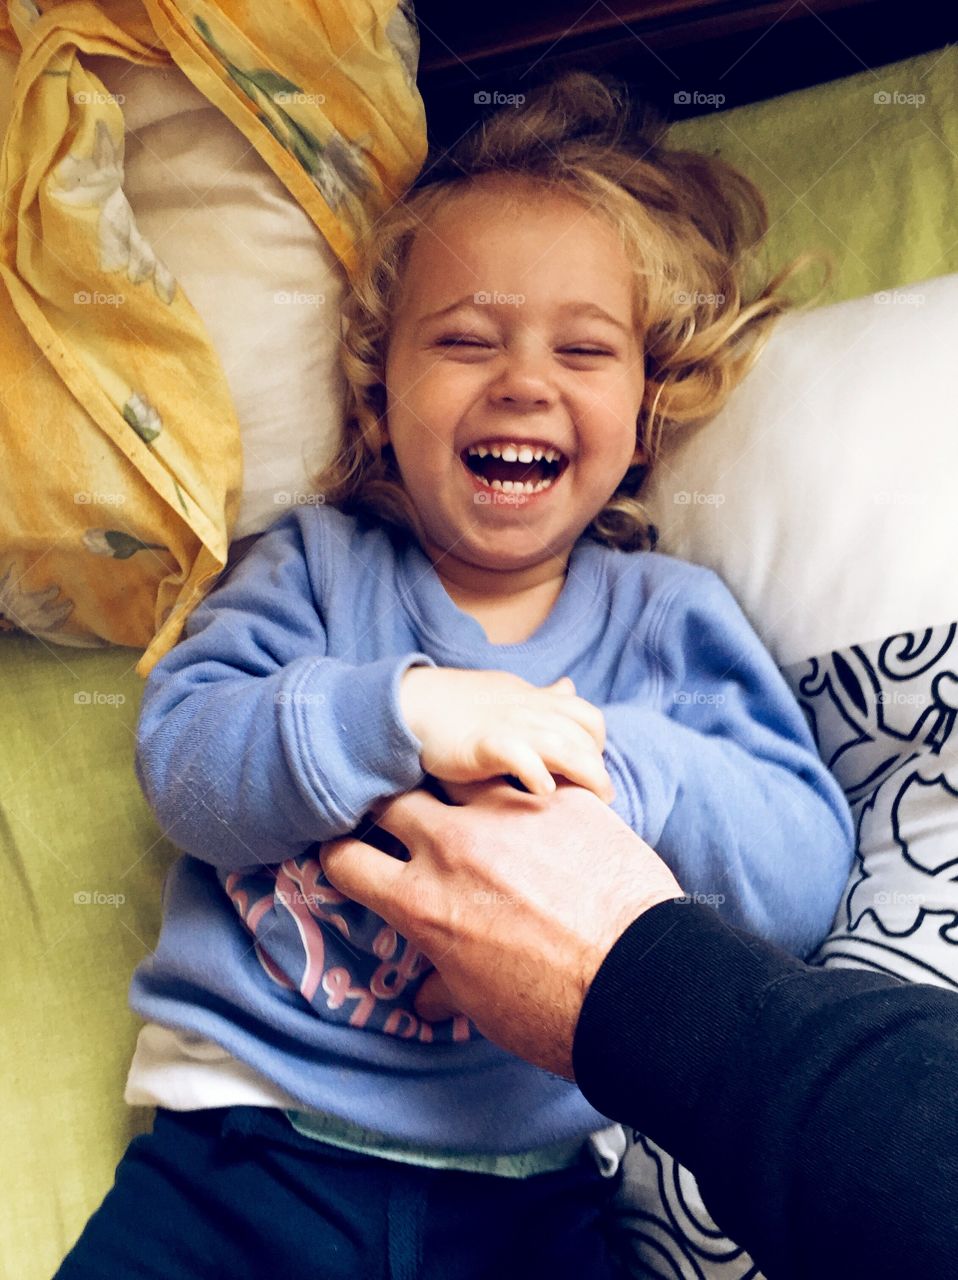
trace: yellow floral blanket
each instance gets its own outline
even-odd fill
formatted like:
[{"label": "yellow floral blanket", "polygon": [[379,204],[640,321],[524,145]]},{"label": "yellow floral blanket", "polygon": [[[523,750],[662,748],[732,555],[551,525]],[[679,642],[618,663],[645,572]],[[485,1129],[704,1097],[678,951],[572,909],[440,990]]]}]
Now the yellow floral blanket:
[{"label": "yellow floral blanket", "polygon": [[[6,479],[6,500],[0,509],[0,629],[20,628],[52,643],[89,647],[117,644],[146,649],[136,668],[144,676],[179,637],[184,621],[223,571],[242,481],[242,450],[236,415],[219,361],[196,310],[138,229],[123,188],[124,119],[120,107],[84,63],[84,55],[103,54],[150,66],[173,63],[249,140],[314,223],[349,273],[363,229],[415,179],[426,154],[423,106],[415,84],[415,35],[405,10],[393,0],[286,0],[279,6],[244,0],[52,0],[0,0],[0,49],[18,57],[0,168],[0,472]],[[89,306],[90,298],[112,296],[123,305]]]}]

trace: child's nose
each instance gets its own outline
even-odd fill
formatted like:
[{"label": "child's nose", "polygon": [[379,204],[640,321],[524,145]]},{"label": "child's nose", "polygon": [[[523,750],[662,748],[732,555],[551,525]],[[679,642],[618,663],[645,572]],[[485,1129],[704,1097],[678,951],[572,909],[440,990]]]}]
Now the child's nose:
[{"label": "child's nose", "polygon": [[531,352],[520,353],[510,353],[490,390],[494,399],[503,404],[548,404],[556,397],[551,375],[548,355]]}]

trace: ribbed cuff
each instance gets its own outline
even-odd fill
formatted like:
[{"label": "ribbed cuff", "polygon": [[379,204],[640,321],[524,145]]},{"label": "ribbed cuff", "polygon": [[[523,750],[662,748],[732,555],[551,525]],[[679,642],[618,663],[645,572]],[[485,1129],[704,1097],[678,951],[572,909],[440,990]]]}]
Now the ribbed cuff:
[{"label": "ribbed cuff", "polygon": [[427,655],[414,653],[384,658],[349,670],[348,666],[332,680],[324,662],[307,662],[285,698],[294,730],[294,748],[291,754],[303,777],[306,794],[317,799],[327,813],[348,826],[363,812],[370,794],[397,794],[419,786],[424,776],[420,762],[421,743],[403,717],[399,691],[404,673],[414,665],[435,666]]},{"label": "ribbed cuff", "polygon": [[743,1042],[769,984],[805,966],[781,949],[725,924],[711,907],[679,898],[652,906],[625,931],[601,965],[584,1002],[573,1044],[573,1066],[578,1086],[597,1111],[637,1129],[666,1148],[684,1164],[694,1165],[703,1133],[700,1109],[721,1095],[724,1073],[739,1060]]}]

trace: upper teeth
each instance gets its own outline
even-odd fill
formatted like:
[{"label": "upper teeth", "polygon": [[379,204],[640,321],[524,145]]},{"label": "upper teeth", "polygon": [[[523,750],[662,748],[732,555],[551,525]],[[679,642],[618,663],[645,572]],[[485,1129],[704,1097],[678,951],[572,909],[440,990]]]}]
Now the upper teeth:
[{"label": "upper teeth", "polygon": [[549,462],[556,462],[563,456],[560,451],[551,448],[543,449],[539,447],[533,448],[527,445],[517,445],[509,443],[503,445],[495,444],[488,447],[481,445],[469,446],[468,455],[483,457],[490,455],[508,462],[514,462],[529,463],[542,460]]}]

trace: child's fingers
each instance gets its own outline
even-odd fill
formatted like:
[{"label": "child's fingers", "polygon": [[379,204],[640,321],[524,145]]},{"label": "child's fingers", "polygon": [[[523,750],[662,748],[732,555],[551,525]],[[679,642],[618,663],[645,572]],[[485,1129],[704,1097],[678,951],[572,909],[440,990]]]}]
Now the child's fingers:
[{"label": "child's fingers", "polygon": [[557,774],[564,776],[570,781],[592,791],[601,799],[610,804],[614,798],[614,789],[602,756],[592,751],[573,750],[553,754],[543,754],[544,761],[550,771],[550,775]]},{"label": "child's fingers", "polygon": [[[605,733],[604,718],[600,715],[600,726],[583,725],[577,716],[567,715],[551,710],[544,719],[537,720],[533,740],[538,747],[548,744],[551,750],[565,753],[601,757],[604,747]],[[578,699],[569,699],[570,706]],[[598,740],[595,729],[599,729]]]},{"label": "child's fingers", "polygon": [[563,697],[561,701],[552,705],[558,713],[573,721],[587,733],[600,751],[604,749],[606,730],[604,715],[597,707],[576,695],[575,697]]},{"label": "child's fingers", "polygon": [[574,683],[570,677],[564,676],[546,688],[553,691],[565,694],[575,694],[575,687]]},{"label": "child's fingers", "polygon": [[614,787],[606,770],[602,767],[583,766],[578,764],[563,771],[556,770],[573,782],[594,793],[600,799],[610,805],[615,797]]},{"label": "child's fingers", "polygon": [[501,744],[501,748],[497,752],[501,773],[512,774],[519,778],[529,792],[539,795],[549,795],[557,789],[555,781],[539,753],[527,744],[517,740],[507,740]]}]

